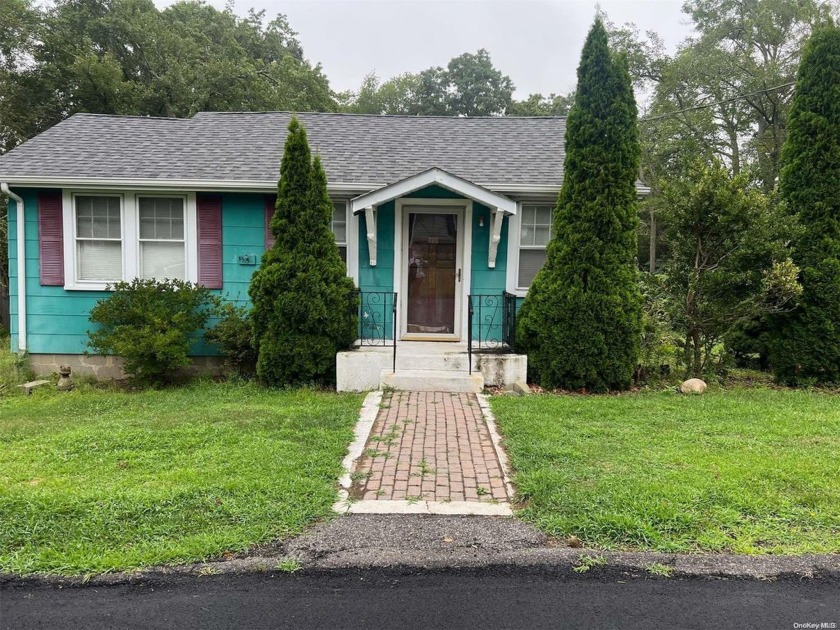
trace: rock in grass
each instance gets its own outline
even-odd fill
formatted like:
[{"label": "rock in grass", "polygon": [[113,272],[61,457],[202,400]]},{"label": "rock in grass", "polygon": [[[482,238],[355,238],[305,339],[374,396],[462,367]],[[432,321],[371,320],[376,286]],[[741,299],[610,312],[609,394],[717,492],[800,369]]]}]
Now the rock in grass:
[{"label": "rock in grass", "polygon": [[697,394],[701,394],[705,392],[707,388],[707,384],[702,380],[697,378],[693,378],[685,381],[680,385],[679,389],[680,393],[686,394],[690,393]]}]

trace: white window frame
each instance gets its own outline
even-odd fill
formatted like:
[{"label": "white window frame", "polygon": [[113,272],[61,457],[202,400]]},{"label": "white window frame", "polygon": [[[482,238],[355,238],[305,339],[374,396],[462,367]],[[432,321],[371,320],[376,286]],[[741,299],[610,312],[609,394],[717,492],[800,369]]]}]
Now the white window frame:
[{"label": "white window frame", "polygon": [[[125,198],[123,194],[112,192],[73,192],[71,198],[72,214],[70,218],[71,223],[69,233],[65,222],[64,230],[65,238],[65,282],[67,271],[67,246],[69,240],[73,269],[73,276],[77,284],[84,286],[98,286],[104,282],[78,279],[79,259],[78,245],[80,238],[78,234],[78,222],[76,216],[76,197],[100,197],[115,198],[119,199],[120,230],[121,276],[125,273],[125,236],[126,232],[125,217]],[[115,239],[104,239],[82,238],[82,240],[103,241],[114,241]]]},{"label": "white window frame", "polygon": [[[506,282],[506,291],[519,297],[526,296],[530,287],[519,287],[519,279],[520,245],[523,206],[549,206],[553,209],[556,204],[556,200],[540,199],[530,199],[517,203],[517,213],[511,216],[508,235],[508,260]],[[546,247],[536,246],[523,246],[527,249],[546,249]]]},{"label": "white window frame", "polygon": [[336,244],[339,248],[344,247],[346,251],[348,248],[348,233],[349,223],[347,213],[347,202],[344,200],[332,200],[334,212],[341,212],[343,206],[344,212],[345,240],[340,242],[337,239],[333,227],[334,222],[332,215],[330,227],[334,237]]},{"label": "white window frame", "polygon": [[[352,214],[350,202],[348,199],[331,199],[337,210],[339,206],[343,205],[345,209],[345,236],[346,240],[342,243],[336,242],[337,246],[342,246],[346,248],[346,258],[347,276],[353,278],[358,285],[358,233],[359,217]],[[331,220],[331,232],[332,230],[332,218]]]},{"label": "white window frame", "polygon": [[184,244],[185,250],[185,279],[194,283],[198,281],[198,258],[196,204],[196,194],[192,192],[176,192],[145,190],[141,191],[109,190],[74,190],[64,189],[62,197],[64,248],[64,270],[65,276],[64,289],[69,290],[92,291],[105,291],[116,281],[86,281],[78,279],[78,264],[76,250],[76,225],[75,196],[108,196],[121,198],[122,273],[121,281],[130,281],[140,275],[139,221],[139,201],[140,197],[163,198],[180,198],[184,200],[185,222]]}]

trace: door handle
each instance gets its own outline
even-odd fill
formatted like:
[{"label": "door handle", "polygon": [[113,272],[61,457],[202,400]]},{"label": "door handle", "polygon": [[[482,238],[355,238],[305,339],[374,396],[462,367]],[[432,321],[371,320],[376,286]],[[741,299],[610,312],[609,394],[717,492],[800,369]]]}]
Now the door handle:
[{"label": "door handle", "polygon": [[456,278],[457,276],[457,281],[460,282],[461,280],[461,271],[460,267],[457,271]]}]

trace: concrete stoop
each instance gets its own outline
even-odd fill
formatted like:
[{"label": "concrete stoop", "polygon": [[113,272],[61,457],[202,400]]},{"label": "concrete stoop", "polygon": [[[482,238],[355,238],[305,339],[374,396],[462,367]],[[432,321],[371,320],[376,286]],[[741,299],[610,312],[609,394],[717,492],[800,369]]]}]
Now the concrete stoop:
[{"label": "concrete stoop", "polygon": [[466,371],[448,370],[414,369],[399,369],[395,372],[385,369],[380,372],[380,389],[390,388],[401,391],[436,392],[469,393],[480,393],[484,387],[484,378],[479,372],[471,375]]},{"label": "concrete stoop", "polygon": [[393,365],[393,349],[389,347],[363,347],[339,353],[336,358],[338,391],[368,391],[385,387],[408,391],[441,391],[457,393],[478,393],[487,385],[511,390],[516,383],[526,381],[527,359],[525,355],[485,352],[474,352],[472,358],[472,374],[469,373],[470,364],[466,343],[428,342],[410,341],[398,343],[396,355],[396,371]]}]

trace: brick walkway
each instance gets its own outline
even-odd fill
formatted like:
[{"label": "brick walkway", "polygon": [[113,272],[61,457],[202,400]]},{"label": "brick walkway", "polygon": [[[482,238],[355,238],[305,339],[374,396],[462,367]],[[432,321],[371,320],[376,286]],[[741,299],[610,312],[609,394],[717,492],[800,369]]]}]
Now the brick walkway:
[{"label": "brick walkway", "polygon": [[357,462],[352,476],[351,495],[358,499],[402,500],[504,502],[508,501],[502,470],[494,449],[488,429],[475,394],[434,392],[396,392],[384,397],[362,457]]}]

